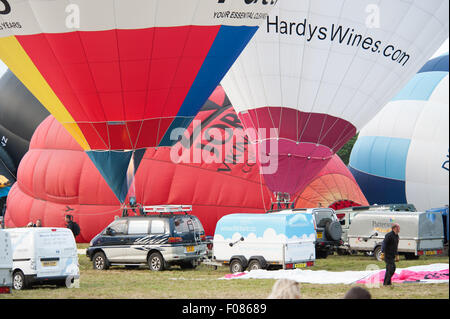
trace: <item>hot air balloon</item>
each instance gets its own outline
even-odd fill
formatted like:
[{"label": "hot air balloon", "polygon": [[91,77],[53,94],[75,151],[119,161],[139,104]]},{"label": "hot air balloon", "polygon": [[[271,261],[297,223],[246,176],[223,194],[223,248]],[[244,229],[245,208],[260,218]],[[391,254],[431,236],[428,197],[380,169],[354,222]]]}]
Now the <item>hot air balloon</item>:
[{"label": "hot air balloon", "polygon": [[[178,204],[188,204],[193,206],[193,214],[199,217],[207,235],[213,235],[216,223],[222,216],[232,213],[262,213],[271,207],[270,192],[265,186],[255,162],[249,159],[254,158],[238,117],[221,87],[217,87],[184,134],[185,138],[171,148],[147,149],[136,177],[136,200],[143,205]],[[63,215],[69,212],[80,226],[82,232],[77,238],[77,242],[88,242],[117,216],[123,213],[120,203],[81,147],[57,120],[50,116],[35,130],[29,152],[25,155],[19,167],[18,180],[9,193],[6,220],[6,227],[23,227],[30,221],[41,219],[44,226],[64,226]],[[348,169],[336,155],[317,177],[301,194],[295,195],[301,207],[334,206],[350,202],[354,205],[367,205],[366,201]],[[199,149],[202,153],[198,162],[183,160],[188,157],[194,159]],[[180,163],[173,160],[173,154],[181,150]],[[212,135],[215,130],[222,132],[223,139]],[[232,130],[233,138],[225,134],[227,129]],[[202,126],[196,126],[196,121],[201,121]],[[206,162],[211,157],[218,160]],[[131,210],[127,210],[130,215],[135,213]]]},{"label": "hot air balloon", "polygon": [[186,128],[255,32],[258,25],[275,3],[242,1],[178,0],[99,0],[93,1],[1,0],[0,5],[0,58],[38,99],[71,134],[87,153],[120,201],[124,203],[134,173],[138,167],[146,148],[172,145],[176,140],[170,140],[170,134],[173,128]]},{"label": "hot air balloon", "polygon": [[29,142],[35,129],[48,114],[46,110],[23,85],[6,67],[3,69],[0,60],[0,164],[0,212],[3,212],[4,205],[11,186],[15,182],[19,163],[22,158],[28,150]]},{"label": "hot air balloon", "polygon": [[295,207],[299,208],[330,207],[336,210],[356,206],[368,205],[368,202],[351,173],[336,153],[324,168],[313,178],[303,191],[294,197]]},{"label": "hot air balloon", "polygon": [[426,210],[432,208],[441,207],[449,204],[449,53],[428,61],[405,87],[383,108],[381,112],[362,129],[354,146],[351,154],[349,167],[367,198],[371,204],[408,203],[414,204],[418,210]]},{"label": "hot air balloon", "polygon": [[11,71],[6,71],[2,76],[0,73],[0,147],[10,158],[10,164],[8,168],[15,177],[18,166],[22,158],[28,150],[30,140],[36,128],[49,114],[45,108],[38,101],[23,85],[14,75]]},{"label": "hot air balloon", "polygon": [[428,59],[448,36],[449,16],[449,2],[445,0],[420,1],[383,0],[376,3],[370,0],[285,0],[278,3],[247,47],[221,82],[244,126],[253,133],[252,141],[257,144],[261,172],[270,190],[284,198],[302,190],[330,160],[334,154],[370,120],[406,83]]}]

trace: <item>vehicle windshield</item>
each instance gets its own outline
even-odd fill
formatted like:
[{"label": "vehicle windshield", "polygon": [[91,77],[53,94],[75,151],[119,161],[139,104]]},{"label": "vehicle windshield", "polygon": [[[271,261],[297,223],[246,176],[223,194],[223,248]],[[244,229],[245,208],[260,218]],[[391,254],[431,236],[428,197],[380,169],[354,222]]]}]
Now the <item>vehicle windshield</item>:
[{"label": "vehicle windshield", "polygon": [[127,224],[127,220],[115,220],[117,221],[113,221],[106,229],[108,229],[109,228],[112,232],[114,234],[125,234],[126,232]]},{"label": "vehicle windshield", "polygon": [[175,232],[179,233],[196,232],[204,232],[204,230],[198,218],[190,216],[182,216],[174,218],[174,222],[175,228]]},{"label": "vehicle windshield", "polygon": [[332,220],[333,222],[335,219],[334,214],[328,211],[318,211],[320,212],[316,212],[316,222],[319,223],[320,223],[321,220],[327,218]]}]

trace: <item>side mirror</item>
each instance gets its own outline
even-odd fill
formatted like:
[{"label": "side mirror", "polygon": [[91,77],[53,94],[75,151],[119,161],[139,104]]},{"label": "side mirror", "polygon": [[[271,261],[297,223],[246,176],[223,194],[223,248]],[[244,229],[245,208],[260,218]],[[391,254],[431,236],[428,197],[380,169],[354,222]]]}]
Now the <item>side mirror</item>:
[{"label": "side mirror", "polygon": [[106,230],[106,234],[110,236],[112,236],[114,232],[109,226]]}]

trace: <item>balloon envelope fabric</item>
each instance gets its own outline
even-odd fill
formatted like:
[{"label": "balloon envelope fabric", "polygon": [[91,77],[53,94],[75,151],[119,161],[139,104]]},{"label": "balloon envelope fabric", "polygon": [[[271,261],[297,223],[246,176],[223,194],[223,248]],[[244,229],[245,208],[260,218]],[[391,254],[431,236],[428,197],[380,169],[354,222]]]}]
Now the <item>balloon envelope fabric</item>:
[{"label": "balloon envelope fabric", "polygon": [[[263,213],[269,209],[271,202],[270,193],[262,179],[240,122],[222,88],[218,87],[186,131],[182,140],[171,148],[165,147],[147,150],[136,176],[136,201],[143,205],[184,204],[193,206],[193,214],[199,217],[208,235],[213,235],[217,220],[229,213]],[[70,212],[81,228],[81,235],[76,237],[78,242],[87,242],[110,223],[115,217],[122,214],[120,203],[82,149],[60,124],[52,117],[48,117],[37,129],[31,142],[30,149],[20,164],[18,178],[9,195],[6,216],[6,227],[21,227],[40,218],[45,226],[64,226],[64,215]],[[303,207],[317,207],[319,202],[324,206],[346,200],[365,206],[366,201],[345,165],[336,157],[312,185],[296,197]],[[225,129],[234,130],[231,137]],[[201,156],[197,162],[198,150]],[[196,121],[201,120],[201,127]]]},{"label": "balloon envelope fabric", "polygon": [[366,197],[371,204],[406,203],[413,203],[417,209],[424,210],[449,205],[449,167],[448,163],[449,139],[449,53],[434,58],[427,62],[415,76],[379,114],[362,129],[351,153],[349,168],[360,186]]},{"label": "balloon envelope fabric", "polygon": [[[92,1],[2,0],[4,10],[0,11],[0,57],[26,86],[71,134],[88,154],[120,201],[124,202],[128,189],[127,169],[132,160],[136,170],[146,147],[169,146],[176,143],[169,138],[171,129],[181,127],[186,128],[255,32],[260,22],[273,5],[262,2],[247,4],[243,1],[173,0],[100,0]],[[225,11],[250,13],[238,19],[220,13]]]},{"label": "balloon envelope fabric", "polygon": [[[246,128],[260,130],[253,139],[258,142],[261,164],[265,181],[272,191],[293,194],[303,189],[326,164],[334,154],[386,104],[420,68],[448,37],[449,13],[449,2],[445,0],[422,1],[382,0],[375,3],[370,0],[285,0],[279,1],[267,20],[260,28],[221,83]],[[277,164],[278,170],[272,169]]]}]

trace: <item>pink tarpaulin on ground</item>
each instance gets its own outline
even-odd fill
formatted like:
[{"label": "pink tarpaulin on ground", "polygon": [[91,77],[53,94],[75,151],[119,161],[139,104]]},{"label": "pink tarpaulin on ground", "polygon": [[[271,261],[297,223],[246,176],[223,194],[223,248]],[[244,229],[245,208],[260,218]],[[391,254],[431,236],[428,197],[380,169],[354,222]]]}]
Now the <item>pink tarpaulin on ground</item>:
[{"label": "pink tarpaulin on ground", "polygon": [[[383,283],[385,271],[374,264],[373,266],[361,271],[334,271],[303,269],[277,270],[255,270],[232,274],[225,275],[222,279],[228,280],[251,279],[290,279],[301,283],[322,284],[373,284],[378,285]],[[409,282],[422,283],[449,283],[449,263],[438,263],[425,265],[413,266],[406,268],[397,268],[396,272],[392,279],[393,283],[405,283]]]},{"label": "pink tarpaulin on ground", "polygon": [[[445,269],[438,271],[419,271],[403,270],[399,273],[394,274],[391,280],[393,283],[416,282],[428,281],[437,280],[435,281],[449,280],[449,269]],[[380,272],[369,277],[358,281],[357,283],[364,284],[368,283],[383,282],[385,274],[385,271],[380,271]]]}]

